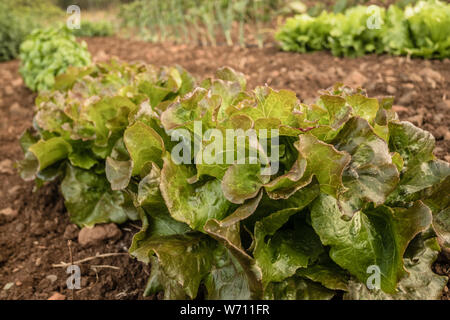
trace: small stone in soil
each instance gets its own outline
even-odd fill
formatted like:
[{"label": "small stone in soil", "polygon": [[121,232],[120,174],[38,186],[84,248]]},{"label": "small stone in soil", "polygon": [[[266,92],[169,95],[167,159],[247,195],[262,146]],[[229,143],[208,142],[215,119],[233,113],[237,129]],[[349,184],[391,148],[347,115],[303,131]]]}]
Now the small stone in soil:
[{"label": "small stone in soil", "polygon": [[396,112],[407,112],[408,110],[409,109],[405,107],[400,105],[395,105],[391,108]]},{"label": "small stone in soil", "polygon": [[14,174],[14,170],[13,167],[14,163],[10,159],[6,159],[0,162],[0,173],[10,174]]},{"label": "small stone in soil", "polygon": [[73,240],[77,238],[79,232],[79,228],[74,224],[69,224],[66,228],[63,237],[67,240]]},{"label": "small stone in soil", "polygon": [[3,288],[3,290],[9,290],[14,284],[14,282],[10,282],[6,284],[5,285]]},{"label": "small stone in soil", "polygon": [[54,293],[53,293],[51,297],[46,300],[65,300],[66,298],[65,296],[57,292],[56,292]]},{"label": "small stone in soil", "polygon": [[25,229],[25,225],[22,223],[18,223],[16,227],[16,231],[19,233],[23,232]]},{"label": "small stone in soil", "polygon": [[18,212],[18,211],[8,207],[9,208],[7,208],[0,210],[0,214],[11,217],[13,217],[17,216]]},{"label": "small stone in soil", "polygon": [[401,105],[407,105],[411,103],[413,99],[416,94],[416,92],[415,91],[411,91],[406,93],[398,100],[398,103]]},{"label": "small stone in soil", "polygon": [[84,246],[91,245],[102,241],[108,239],[115,239],[120,238],[122,233],[118,227],[115,224],[111,223],[110,224],[98,225],[92,228],[85,227],[79,232],[78,237],[78,243]]},{"label": "small stone in soil", "polygon": [[345,84],[353,87],[362,86],[367,80],[368,79],[359,72],[355,70],[351,72],[344,81]]},{"label": "small stone in soil", "polygon": [[397,90],[394,86],[390,85],[388,85],[386,90],[387,92],[388,93],[392,95],[396,93],[397,91]]}]

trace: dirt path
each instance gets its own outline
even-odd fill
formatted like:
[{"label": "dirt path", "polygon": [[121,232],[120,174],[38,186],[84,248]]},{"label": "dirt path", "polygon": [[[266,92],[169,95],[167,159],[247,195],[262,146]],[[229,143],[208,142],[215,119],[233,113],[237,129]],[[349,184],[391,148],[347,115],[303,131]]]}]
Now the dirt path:
[{"label": "dirt path", "polygon": [[[253,48],[225,47],[207,48],[153,44],[110,38],[95,38],[86,40],[95,60],[106,60],[113,55],[128,61],[142,60],[149,63],[166,65],[179,64],[198,77],[211,76],[218,67],[227,65],[245,73],[248,77],[249,88],[266,83],[272,87],[294,90],[302,101],[309,101],[317,96],[317,91],[339,82],[366,87],[370,96],[394,95],[401,119],[408,120],[432,132],[437,140],[436,156],[450,162],[450,61],[409,60],[405,57],[371,56],[355,59],[340,59],[325,53],[301,54],[280,52],[274,46],[263,49]],[[19,61],[11,61],[0,65],[0,212],[9,214],[0,214],[0,299],[48,299],[56,291],[70,298],[71,293],[66,289],[67,274],[63,268],[53,268],[52,264],[70,260],[67,239],[75,239],[78,231],[71,229],[57,185],[48,185],[33,194],[33,183],[22,182],[12,166],[22,155],[17,139],[24,129],[31,125],[35,95],[25,88],[18,73]],[[120,269],[103,268],[96,271],[86,265],[82,270],[82,290],[75,297],[83,299],[141,299],[149,268],[125,255],[99,260],[92,263],[109,265]],[[109,252],[126,252],[133,233],[137,232],[136,225],[121,226],[122,236],[99,245],[84,247],[74,241],[73,246],[74,260]],[[438,272],[449,274],[450,268],[449,263],[443,260],[435,266]],[[449,298],[448,288],[443,298]],[[5,284],[10,288],[4,291]]]}]

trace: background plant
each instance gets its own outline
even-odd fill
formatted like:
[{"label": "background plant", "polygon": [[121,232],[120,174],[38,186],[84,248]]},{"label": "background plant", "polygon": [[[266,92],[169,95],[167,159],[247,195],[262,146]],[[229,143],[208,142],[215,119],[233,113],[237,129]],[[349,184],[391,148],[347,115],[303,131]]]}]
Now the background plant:
[{"label": "background plant", "polygon": [[22,0],[18,1],[0,1],[0,61],[6,61],[18,57],[20,45],[27,35],[36,27],[43,24],[47,21],[61,15],[63,12],[49,1],[39,1]]},{"label": "background plant", "polygon": [[81,20],[81,24],[79,29],[74,29],[73,34],[78,37],[103,37],[112,36],[116,33],[114,25],[108,21],[89,21]]},{"label": "background plant", "polygon": [[[256,39],[260,46],[264,42],[264,35],[261,30],[263,26],[269,23],[280,13],[285,12],[288,1],[282,0],[244,0],[232,1],[228,0],[210,1],[175,0],[163,1],[152,0],[148,1],[137,0],[121,6],[119,16],[126,27],[138,28],[142,36],[149,41],[199,42],[205,44],[217,45],[217,38],[223,37],[226,44],[231,45],[236,41],[244,46],[244,24],[248,23],[256,27]],[[202,34],[207,34],[203,39]]]},{"label": "background plant", "polygon": [[280,42],[283,50],[304,52],[325,49],[330,49],[335,56],[359,56],[369,53],[378,53],[405,54],[427,58],[445,58],[450,57],[450,43],[448,37],[450,21],[450,5],[436,0],[420,1],[403,9],[393,5],[386,9],[378,7],[382,24],[379,29],[371,29],[367,28],[367,22],[372,13],[367,13],[367,7],[361,6],[349,8],[343,13],[323,13],[316,17],[311,17],[307,14],[299,15],[293,18],[289,18],[284,25],[280,27],[275,37]]},{"label": "background plant", "polygon": [[84,66],[90,64],[90,55],[87,49],[86,42],[78,43],[70,30],[65,27],[53,28],[37,29],[30,34],[21,45],[20,50],[20,55],[21,63],[20,72],[24,79],[26,85],[34,91],[49,90],[54,84],[55,76],[59,75],[65,72],[69,66]]}]

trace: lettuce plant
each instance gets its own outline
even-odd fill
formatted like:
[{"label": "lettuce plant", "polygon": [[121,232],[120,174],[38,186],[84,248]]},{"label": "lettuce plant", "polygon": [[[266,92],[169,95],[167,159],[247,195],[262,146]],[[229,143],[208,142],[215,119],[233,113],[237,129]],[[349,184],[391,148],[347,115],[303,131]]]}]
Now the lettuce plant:
[{"label": "lettuce plant", "polygon": [[[150,106],[167,103],[179,94],[185,93],[191,89],[193,80],[189,74],[180,68],[160,68],[137,64],[130,65],[114,61],[109,64],[100,64],[83,68],[69,68],[65,74],[57,77],[54,91],[42,92],[36,99],[37,112],[34,118],[33,127],[25,132],[21,138],[21,142],[26,158],[19,164],[22,178],[26,180],[36,179],[39,184],[63,176],[61,187],[67,209],[71,215],[71,220],[81,226],[89,226],[99,223],[112,221],[119,223],[137,216],[128,193],[111,187],[107,177],[116,163],[128,155],[124,145],[124,129],[138,116],[153,112]],[[107,164],[107,158],[110,162],[111,168]]]},{"label": "lettuce plant", "polygon": [[113,36],[115,33],[115,28],[112,23],[108,21],[104,21],[100,20],[101,21],[82,21],[79,29],[74,29],[73,34],[77,37],[102,37]]},{"label": "lettuce plant", "polygon": [[50,90],[54,84],[55,76],[64,73],[69,66],[79,67],[90,64],[91,58],[85,42],[78,43],[68,28],[61,28],[35,29],[20,46],[20,55],[21,63],[20,72],[24,79],[25,84],[33,91]]},{"label": "lettuce plant", "polygon": [[[396,55],[410,55],[427,58],[450,58],[450,43],[448,38],[450,22],[450,4],[436,0],[420,1],[413,5],[408,5],[404,10],[395,5],[389,6],[388,10],[375,6],[368,7],[364,6],[356,6],[348,9],[343,13],[330,13],[324,12],[315,18],[305,14],[288,19],[284,25],[279,28],[276,37],[283,50],[303,52],[330,49],[335,56],[361,56],[368,53],[390,53]],[[379,25],[374,25],[375,19],[379,20]],[[379,12],[377,14],[370,8],[374,8]]]},{"label": "lettuce plant", "polygon": [[135,235],[129,251],[132,256],[151,265],[151,273],[145,291],[146,295],[162,291],[166,299],[196,298],[201,291],[206,299],[328,299],[342,292],[345,299],[438,299],[448,279],[433,273],[431,267],[442,246],[450,246],[449,203],[450,164],[433,157],[434,139],[430,133],[398,119],[392,108],[393,98],[369,98],[362,89],[355,90],[341,85],[322,91],[316,102],[309,105],[299,102],[294,92],[263,87],[247,90],[244,75],[229,68],[220,68],[214,77],[196,84],[182,69],[111,64],[72,70],[57,80],[58,91],[42,95],[37,100],[38,111],[34,122],[37,133],[28,132],[21,139],[26,158],[21,164],[23,178],[47,180],[59,173],[63,178],[61,189],[73,221],[83,226],[108,221],[120,222],[139,215],[143,229]]}]

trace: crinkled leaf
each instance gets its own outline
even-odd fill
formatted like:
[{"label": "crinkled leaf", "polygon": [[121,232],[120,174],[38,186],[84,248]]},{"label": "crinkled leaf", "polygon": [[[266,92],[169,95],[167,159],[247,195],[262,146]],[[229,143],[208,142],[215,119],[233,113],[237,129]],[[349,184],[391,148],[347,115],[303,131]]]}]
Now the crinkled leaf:
[{"label": "crinkled leaf", "polygon": [[403,122],[389,122],[389,132],[390,136],[389,143],[389,149],[394,152],[398,152],[404,161],[404,170],[411,168],[423,162],[428,161],[433,159],[432,151],[433,151],[435,144],[435,140],[432,134],[415,126],[409,122],[401,121]]},{"label": "crinkled leaf", "polygon": [[124,142],[132,160],[133,164],[132,175],[139,175],[144,165],[148,162],[153,162],[162,168],[162,156],[164,153],[164,143],[162,139],[154,129],[139,121],[126,129],[124,133]]},{"label": "crinkled leaf", "polygon": [[264,299],[269,300],[329,300],[335,295],[334,291],[328,289],[317,283],[301,277],[294,276],[287,279],[281,282],[273,282],[269,284],[264,293]]},{"label": "crinkled leaf", "polygon": [[189,184],[187,180],[196,174],[192,167],[182,165],[176,165],[171,159],[168,153],[164,158],[164,165],[161,174],[161,183],[160,187],[162,195],[172,217],[176,220],[187,223],[190,227],[196,230],[202,230],[205,223],[210,219],[223,219],[227,214],[231,204],[223,195],[220,181],[216,180],[211,180],[194,184]]},{"label": "crinkled leaf", "polygon": [[414,248],[413,253],[409,256],[405,256],[404,260],[404,264],[408,274],[400,280],[396,293],[392,294],[387,294],[380,290],[370,290],[362,283],[353,281],[349,282],[349,291],[344,295],[344,299],[369,300],[436,300],[440,298],[443,290],[447,282],[448,278],[444,276],[440,276],[432,272],[431,267],[439,253],[439,246],[435,238],[424,240],[420,240],[422,243],[420,248]]},{"label": "crinkled leaf", "polygon": [[381,289],[386,292],[394,292],[398,281],[404,274],[402,256],[409,242],[416,234],[426,229],[431,224],[431,214],[429,208],[417,201],[412,207],[407,209],[399,208],[391,208],[383,206],[355,214],[350,221],[343,220],[336,200],[328,195],[322,195],[312,204],[311,215],[312,226],[319,236],[323,244],[331,247],[330,256],[338,265],[347,270],[362,282],[366,282],[369,275],[366,271],[369,266],[376,265],[381,269]]},{"label": "crinkled leaf", "polygon": [[120,190],[125,189],[128,185],[130,181],[132,172],[132,161],[122,161],[116,160],[110,157],[106,158],[105,172],[106,176],[111,185],[111,190]]},{"label": "crinkled leaf", "polygon": [[271,282],[279,282],[295,274],[297,269],[306,267],[311,263],[315,261],[323,251],[319,238],[311,227],[306,224],[302,219],[294,219],[294,227],[280,229],[289,219],[293,215],[298,212],[298,209],[285,209],[274,213],[255,224],[255,239],[256,243],[254,251],[254,255],[258,265],[262,271],[264,285],[266,286]]},{"label": "crinkled leaf", "polygon": [[351,106],[353,110],[353,114],[362,118],[371,123],[374,121],[377,114],[379,108],[379,104],[377,98],[369,98],[361,94],[355,94],[347,97],[346,99],[347,103]]},{"label": "crinkled leaf", "polygon": [[309,184],[310,184],[313,176],[311,175],[304,176],[306,169],[307,161],[304,159],[298,159],[294,164],[288,173],[285,174],[276,178],[270,182],[264,185],[265,190],[270,198],[275,200],[280,199],[287,199],[300,189]]},{"label": "crinkled leaf", "polygon": [[197,233],[186,233],[156,237],[152,237],[140,240],[136,245],[139,250],[135,252],[134,247],[130,248],[130,254],[145,262],[150,261],[151,257],[155,254],[158,260],[157,264],[159,276],[154,274],[149,278],[158,283],[158,285],[153,284],[153,288],[148,286],[147,293],[154,293],[151,289],[155,290],[163,288],[166,299],[180,299],[180,286],[185,294],[192,299],[196,297],[200,283],[205,278],[212,268],[213,261],[213,251],[217,248],[217,243],[213,240],[204,235]]},{"label": "crinkled leaf", "polygon": [[252,164],[246,163],[244,164],[235,164],[229,167],[225,173],[221,184],[224,196],[231,202],[238,204],[242,204],[245,200],[250,199],[256,196],[261,188],[267,181],[269,177],[261,174],[262,169],[260,164]]},{"label": "crinkled leaf", "polygon": [[112,191],[106,177],[99,175],[87,170],[79,169],[67,164],[66,174],[61,186],[61,190],[65,201],[65,205],[71,217],[71,221],[80,226],[92,226],[98,223],[105,223],[109,222],[122,223],[129,219],[137,219],[137,213],[128,195],[122,191]]},{"label": "crinkled leaf", "polygon": [[315,137],[309,134],[299,135],[299,140],[296,146],[302,159],[306,159],[307,163],[306,171],[305,175],[310,174],[315,176],[320,184],[320,188],[322,192],[332,195],[335,197],[345,189],[342,183],[342,176],[344,168],[347,166],[351,159],[350,155],[345,152],[338,151],[334,147],[319,140]]},{"label": "crinkled leaf", "polygon": [[30,146],[28,150],[33,153],[37,160],[39,165],[38,170],[43,170],[49,166],[67,157],[71,153],[72,149],[71,145],[62,138],[58,137],[55,137],[48,140],[41,140],[34,144]]},{"label": "crinkled leaf", "polygon": [[388,196],[396,186],[399,180],[399,174],[396,166],[392,162],[387,143],[376,135],[367,121],[361,118],[355,117],[348,121],[338,135],[332,142],[338,150],[346,152],[351,155],[351,161],[345,169],[343,173],[343,183],[347,190],[339,196],[340,205],[346,215],[350,216],[355,212],[361,210],[367,202],[372,202],[377,206],[383,204]]},{"label": "crinkled leaf", "polygon": [[346,291],[348,290],[347,286],[349,278],[348,273],[332,261],[326,253],[325,253],[320,257],[318,262],[312,265],[305,268],[300,268],[296,271],[296,275],[319,283],[325,287],[332,290],[341,290]]},{"label": "crinkled leaf", "polygon": [[[450,176],[450,164],[440,160],[431,160],[433,161],[424,162],[406,170],[401,178],[399,185],[389,197],[388,200],[390,204],[399,205],[403,205],[409,202],[428,197],[428,194],[433,192],[433,190],[445,190],[445,186],[439,184],[442,182],[448,177]],[[440,199],[446,199],[444,193]]]}]

